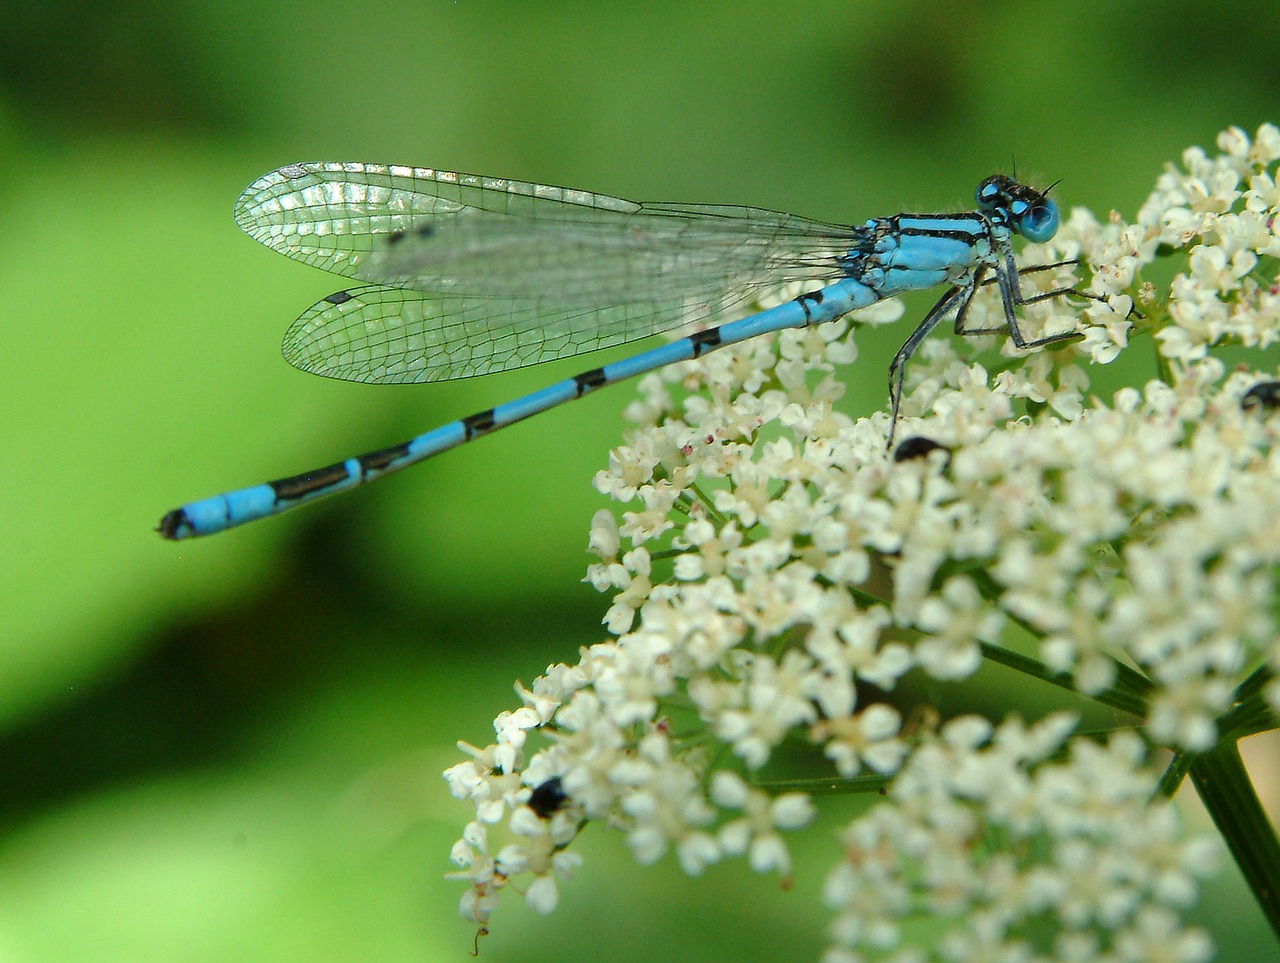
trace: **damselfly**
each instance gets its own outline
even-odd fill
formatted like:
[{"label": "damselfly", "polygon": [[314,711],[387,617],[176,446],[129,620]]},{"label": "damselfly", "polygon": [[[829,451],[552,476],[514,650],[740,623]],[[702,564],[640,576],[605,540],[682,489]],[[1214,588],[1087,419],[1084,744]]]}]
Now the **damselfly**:
[{"label": "damselfly", "polygon": [[[904,364],[929,332],[948,316],[963,334],[1006,330],[1019,348],[1032,348],[1075,336],[1071,331],[1027,340],[1014,313],[1018,306],[1070,292],[1066,287],[1024,298],[1011,245],[1014,233],[1039,244],[1053,238],[1059,225],[1059,209],[1044,193],[1000,174],[985,178],[976,189],[977,210],[952,214],[897,214],[846,227],[748,207],[633,202],[600,194],[511,180],[417,168],[351,163],[303,163],[280,168],[249,185],[235,207],[236,222],[252,237],[296,260],[363,282],[320,300],[289,327],[282,346],[287,361],[308,372],[364,383],[430,382],[497,372],[617,345],[688,324],[700,329],[687,337],[589,371],[393,445],[301,474],[189,503],[164,515],[157,530],[170,540],[211,534],[375,479],[610,384],[770,332],[823,323],[906,291],[945,286],[945,290],[890,364],[890,444],[899,409]],[[998,284],[1005,321],[998,329],[965,330],[966,313],[978,287]],[[737,319],[764,292],[798,281],[808,290],[784,304]]]}]

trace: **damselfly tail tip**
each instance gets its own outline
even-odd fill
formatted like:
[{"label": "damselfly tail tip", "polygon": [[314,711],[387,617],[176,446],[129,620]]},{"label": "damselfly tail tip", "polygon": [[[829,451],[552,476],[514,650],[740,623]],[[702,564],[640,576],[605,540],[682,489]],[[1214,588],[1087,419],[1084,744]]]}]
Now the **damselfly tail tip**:
[{"label": "damselfly tail tip", "polygon": [[165,514],[155,529],[162,537],[168,540],[176,540],[184,538],[191,533],[191,523],[184,509],[175,509]]}]

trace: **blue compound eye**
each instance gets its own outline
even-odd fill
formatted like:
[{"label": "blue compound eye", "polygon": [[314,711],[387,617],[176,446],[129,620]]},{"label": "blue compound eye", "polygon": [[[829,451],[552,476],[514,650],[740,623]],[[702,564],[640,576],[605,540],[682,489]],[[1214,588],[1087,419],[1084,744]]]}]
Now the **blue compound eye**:
[{"label": "blue compound eye", "polygon": [[1047,242],[1056,234],[1061,219],[1056,203],[1043,197],[1039,202],[1028,206],[1023,210],[1015,212],[1014,226],[1018,233],[1033,243]]},{"label": "blue compound eye", "polygon": [[985,209],[990,209],[1000,197],[1000,189],[993,179],[988,179],[980,184],[975,192],[975,199],[978,205]]}]

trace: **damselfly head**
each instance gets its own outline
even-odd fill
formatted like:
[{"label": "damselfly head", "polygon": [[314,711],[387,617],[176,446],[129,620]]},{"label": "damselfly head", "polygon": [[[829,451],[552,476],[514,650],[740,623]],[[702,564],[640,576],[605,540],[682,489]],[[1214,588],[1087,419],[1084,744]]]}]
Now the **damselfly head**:
[{"label": "damselfly head", "polygon": [[1056,204],[1047,197],[1048,190],[1042,192],[1022,184],[1007,175],[995,174],[980,182],[975,194],[978,207],[993,221],[1004,224],[1034,243],[1045,243],[1056,234],[1061,217]]}]

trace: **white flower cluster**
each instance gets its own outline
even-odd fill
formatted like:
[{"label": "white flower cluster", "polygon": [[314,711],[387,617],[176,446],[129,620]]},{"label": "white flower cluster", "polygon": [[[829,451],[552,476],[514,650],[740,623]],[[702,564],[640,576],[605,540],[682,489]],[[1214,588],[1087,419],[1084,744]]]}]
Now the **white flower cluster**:
[{"label": "white flower cluster", "polygon": [[[1162,960],[1201,963],[1212,958],[1212,944],[1204,931],[1182,925],[1179,914],[1195,902],[1198,878],[1210,872],[1218,853],[1209,840],[1183,840],[1170,802],[1151,803],[1156,777],[1145,768],[1146,747],[1134,732],[1117,732],[1103,745],[1081,737],[1068,740],[1076,718],[1060,713],[1027,728],[1012,720],[996,728],[980,717],[959,717],[921,740],[894,780],[887,799],[853,822],[841,835],[845,859],[827,879],[825,899],[836,912],[824,963],[939,960],[1088,961]],[[904,934],[904,923],[925,914],[929,919],[930,956]],[[1048,945],[1036,950],[1045,932],[1052,934]]]},{"label": "white flower cluster", "polygon": [[[880,776],[892,786],[888,800],[849,828],[827,895],[837,915],[830,960],[1144,959],[1135,948],[1189,939],[1175,913],[1195,898],[1188,860],[1198,844],[1178,843],[1170,809],[1151,800],[1154,782],[1140,741],[1118,735],[1103,743],[1068,737],[1072,724],[1059,718],[1026,729],[1010,722],[993,732],[974,720],[910,727],[886,697],[908,671],[955,683],[1001,652],[1022,652],[1043,678],[1068,679],[1082,695],[1102,699],[1127,687],[1151,743],[1198,752],[1213,747],[1248,675],[1261,666],[1280,677],[1280,640],[1273,603],[1280,553],[1280,393],[1258,364],[1228,370],[1208,349],[1223,343],[1260,350],[1280,338],[1278,129],[1266,125],[1252,141],[1235,128],[1221,136],[1219,157],[1188,150],[1182,171],[1167,171],[1133,225],[1074,211],[1053,243],[1024,249],[1022,265],[1078,259],[1092,270],[1090,298],[1052,297],[1025,308],[1024,334],[1078,329],[1082,339],[1028,354],[1006,347],[996,375],[959,357],[957,339],[931,338],[910,365],[897,453],[886,453],[887,415],[853,419],[835,407],[843,389],[833,370],[856,356],[848,320],[749,341],[646,377],[628,415],[638,426],[595,485],[628,510],[595,516],[589,581],[613,598],[604,622],[616,638],[584,650],[578,664],[552,666],[497,723],[498,741],[447,772],[453,792],[477,813],[453,855],[470,887],[462,911],[483,927],[502,889],[518,879],[531,906],[548,912],[576,862],[568,847],[587,821],[619,828],[642,863],[672,851],[691,875],[724,856],[746,855],[756,870],[790,871],[780,831],[804,827],[813,812],[806,796],[747,783],[785,744],[808,743],[828,759],[833,779]],[[1076,358],[1108,363],[1144,335],[1160,378],[1104,401],[1088,397],[1088,375]],[[965,922],[929,952],[902,944],[902,916],[939,913]],[[995,950],[1024,936],[1031,917],[1056,921],[1050,957]],[[1075,284],[1070,264],[1022,275],[1026,295]],[[1147,263],[1178,256],[1182,267],[1164,292],[1141,277]],[[998,305],[974,305],[967,327],[991,327],[1003,320]],[[504,821],[513,843],[491,846],[487,829]],[[893,307],[877,306],[852,324],[890,319]],[[1280,712],[1280,682],[1255,693]]]}]

